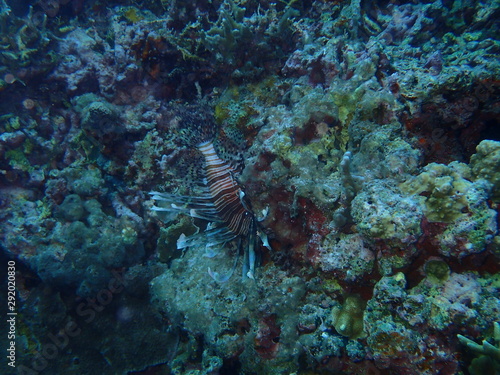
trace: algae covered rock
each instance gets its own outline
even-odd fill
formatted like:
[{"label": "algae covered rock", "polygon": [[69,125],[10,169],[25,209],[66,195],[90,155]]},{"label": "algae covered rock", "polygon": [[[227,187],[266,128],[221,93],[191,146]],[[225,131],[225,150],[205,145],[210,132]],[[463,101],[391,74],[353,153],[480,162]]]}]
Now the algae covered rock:
[{"label": "algae covered rock", "polygon": [[107,190],[101,169],[91,167],[87,168],[77,167],[69,167],[57,173],[57,175],[62,177],[65,179],[68,190],[82,197],[89,197],[106,194]]},{"label": "algae covered rock", "polygon": [[[440,369],[446,369],[446,373],[456,373],[459,365],[453,360],[458,342],[450,340],[444,342],[428,332],[430,328],[434,332],[442,332],[452,336],[458,332],[477,332],[489,328],[498,315],[498,276],[480,277],[471,272],[462,273],[450,272],[447,265],[439,259],[434,259],[425,266],[426,276],[419,284],[412,288],[408,288],[406,276],[402,273],[382,277],[375,286],[372,298],[368,301],[364,316],[364,322],[368,345],[375,362],[378,366],[383,367],[390,363],[393,368],[398,368],[397,372],[420,373],[438,373]],[[433,354],[432,358],[428,357],[430,349]]]},{"label": "algae covered rock", "polygon": [[376,180],[372,185],[366,188],[356,195],[352,202],[351,213],[359,233],[363,235],[366,243],[374,247],[373,252],[378,251],[377,261],[380,272],[386,275],[392,274],[392,270],[408,265],[417,250],[415,246],[421,233],[420,225],[422,218],[422,210],[415,200],[401,195],[396,188],[388,186],[381,180]]},{"label": "algae covered rock", "polygon": [[451,224],[447,226],[443,233],[439,236],[440,252],[447,256],[452,256],[461,258],[467,255],[479,253],[485,250],[487,245],[493,241],[494,236],[497,232],[497,215],[496,211],[490,208],[488,203],[489,195],[489,185],[483,180],[478,180],[470,185],[465,196],[468,204],[461,213]]},{"label": "algae covered rock", "polygon": [[76,221],[80,220],[84,216],[85,212],[82,201],[79,195],[75,194],[71,194],[66,196],[63,202],[59,207],[59,213],[65,220],[70,221]]},{"label": "algae covered rock", "polygon": [[[375,285],[373,297],[368,301],[364,316],[364,323],[367,334],[367,342],[376,365],[385,368],[391,362],[391,368],[395,368],[398,373],[437,373],[437,369],[442,368],[442,363],[448,361],[453,358],[448,347],[438,342],[424,331],[422,333],[421,328],[429,312],[428,303],[426,296],[408,291],[406,287],[406,279],[403,273],[398,273],[392,276],[384,276]],[[436,348],[432,358],[428,358],[427,347]],[[452,369],[457,367],[453,364]]]},{"label": "algae covered rock", "polygon": [[372,271],[375,263],[375,256],[372,250],[368,247],[360,234],[351,234],[339,237],[338,241],[334,236],[327,235],[322,247],[322,253],[319,262],[322,269],[327,272],[334,272],[340,276],[343,280],[350,281],[356,281]]},{"label": "algae covered rock", "polygon": [[144,254],[144,248],[137,235],[139,228],[138,224],[123,216],[119,218],[109,215],[103,211],[102,205],[95,199],[91,199],[84,201],[76,194],[70,194],[57,209],[62,220],[54,223],[54,228],[44,241],[38,244],[38,252],[29,258],[27,254],[23,254],[23,258],[34,268],[42,279],[49,285],[59,286],[63,285],[76,288],[81,296],[91,295],[108,283],[112,269],[132,264],[140,259]]},{"label": "algae covered rock", "polygon": [[[234,275],[227,283],[218,283],[211,278],[212,272],[228,272],[233,266],[236,255],[231,255],[222,250],[212,258],[203,255],[205,249],[201,247],[192,247],[181,257],[172,260],[170,268],[152,280],[150,289],[152,304],[166,317],[192,335],[201,337],[206,343],[210,343],[210,351],[220,358],[227,360],[235,356],[240,358],[245,371],[255,367],[259,369],[259,373],[264,373],[267,361],[272,360],[275,366],[285,373],[289,373],[291,367],[296,366],[298,333],[296,327],[299,322],[301,301],[305,294],[305,283],[299,276],[289,277],[282,271],[273,266],[259,270],[259,276],[252,284]],[[191,355],[195,355],[195,348],[189,348]]]},{"label": "algae covered rock", "polygon": [[492,186],[492,198],[496,203],[500,203],[500,141],[484,140],[477,146],[477,153],[471,156],[471,163],[472,172],[477,179],[483,179],[489,182]]},{"label": "algae covered rock", "polygon": [[396,190],[381,183],[375,183],[369,188],[364,190],[355,197],[352,203],[352,215],[361,233],[370,238],[381,239],[389,241],[392,245],[408,244],[415,241],[420,233],[419,223],[422,214],[418,205],[410,199],[402,197]]},{"label": "algae covered rock", "polygon": [[[467,255],[484,251],[487,245],[491,243],[496,232],[496,212],[489,207],[491,185],[488,181],[480,178],[474,181],[474,171],[466,164],[455,161],[447,165],[435,163],[428,164],[419,175],[400,185],[401,190],[412,195],[413,199],[421,203],[426,219],[430,222],[445,223],[444,230],[438,235],[439,251],[443,255],[461,258]],[[485,167],[481,173],[493,179],[494,173]],[[479,171],[478,157],[473,157],[475,161],[473,165],[474,170]],[[491,166],[491,163],[486,162],[482,165]]]}]

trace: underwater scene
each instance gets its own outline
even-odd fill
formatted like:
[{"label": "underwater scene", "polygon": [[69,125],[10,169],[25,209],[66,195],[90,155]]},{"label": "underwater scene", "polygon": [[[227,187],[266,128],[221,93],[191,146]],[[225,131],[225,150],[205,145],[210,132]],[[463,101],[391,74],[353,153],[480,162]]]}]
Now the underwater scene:
[{"label": "underwater scene", "polygon": [[0,271],[1,277],[0,374],[45,375],[276,375],[407,375],[420,374],[499,375],[500,363],[500,0],[188,0],[0,0]]}]

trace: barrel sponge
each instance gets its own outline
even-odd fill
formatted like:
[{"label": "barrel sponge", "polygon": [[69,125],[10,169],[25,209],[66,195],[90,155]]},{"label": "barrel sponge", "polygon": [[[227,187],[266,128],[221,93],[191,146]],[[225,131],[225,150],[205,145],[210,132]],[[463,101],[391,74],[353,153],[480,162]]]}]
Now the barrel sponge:
[{"label": "barrel sponge", "polygon": [[471,160],[470,164],[474,175],[477,179],[482,179],[486,180],[492,184],[492,200],[497,203],[500,203],[500,142],[491,140],[483,140],[476,148],[477,153],[471,156]]}]

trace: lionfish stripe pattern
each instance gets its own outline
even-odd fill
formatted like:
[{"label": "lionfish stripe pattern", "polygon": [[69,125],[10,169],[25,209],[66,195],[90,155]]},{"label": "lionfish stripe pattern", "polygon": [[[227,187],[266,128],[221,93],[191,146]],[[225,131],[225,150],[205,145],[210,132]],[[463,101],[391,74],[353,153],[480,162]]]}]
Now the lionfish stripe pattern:
[{"label": "lionfish stripe pattern", "polygon": [[210,190],[210,194],[215,208],[226,225],[229,230],[237,235],[244,235],[248,234],[250,224],[253,219],[253,215],[244,205],[242,199],[243,193],[234,179],[232,175],[233,169],[218,157],[211,141],[207,141],[198,145],[198,148],[202,153],[205,158],[206,166],[207,183]]},{"label": "lionfish stripe pattern", "polygon": [[[253,279],[256,259],[255,255],[257,234],[262,240],[265,246],[268,246],[267,239],[263,233],[258,233],[256,221],[254,215],[245,205],[242,198],[244,194],[233,176],[234,168],[219,158],[214,148],[212,141],[204,141],[197,145],[198,150],[203,154],[205,162],[206,190],[204,196],[188,196],[157,192],[149,193],[158,205],[152,206],[153,210],[162,212],[181,212],[196,218],[204,219],[220,225],[209,224],[206,231],[189,236],[181,235],[177,242],[177,248],[182,249],[193,246],[204,245],[208,248],[217,245],[226,243],[238,237],[238,247],[240,248],[243,242],[246,242],[243,275]],[[226,282],[233,273],[234,269],[227,275],[220,275],[216,272],[209,269],[209,275],[218,282]],[[237,259],[235,259],[234,267],[236,267]]]}]

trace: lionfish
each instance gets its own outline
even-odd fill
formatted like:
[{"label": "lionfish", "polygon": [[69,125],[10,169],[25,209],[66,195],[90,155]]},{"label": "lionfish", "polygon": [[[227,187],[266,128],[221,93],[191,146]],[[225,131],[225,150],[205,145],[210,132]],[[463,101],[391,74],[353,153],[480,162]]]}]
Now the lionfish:
[{"label": "lionfish", "polygon": [[[257,220],[251,209],[244,199],[244,193],[237,181],[235,175],[236,168],[221,159],[215,150],[214,143],[217,133],[217,127],[212,115],[204,107],[194,106],[188,106],[177,109],[178,116],[171,122],[183,129],[178,133],[182,142],[190,147],[194,146],[202,154],[204,161],[204,178],[201,194],[196,196],[180,195],[154,191],[149,193],[156,202],[151,210],[163,212],[177,212],[186,214],[194,218],[199,218],[209,221],[206,230],[187,237],[182,233],[177,242],[177,249],[184,249],[194,246],[204,245],[208,248],[216,246],[223,246],[230,241],[237,240],[238,254],[244,252],[243,276],[254,279],[257,243],[259,237],[264,246],[270,248],[266,234],[259,228]],[[208,268],[209,275],[217,282],[226,282],[232,275],[239,259],[236,255],[232,270],[226,275],[220,275]]]}]

